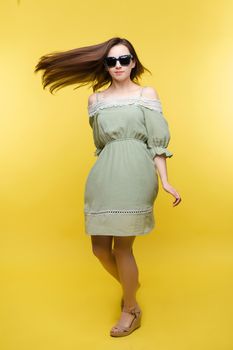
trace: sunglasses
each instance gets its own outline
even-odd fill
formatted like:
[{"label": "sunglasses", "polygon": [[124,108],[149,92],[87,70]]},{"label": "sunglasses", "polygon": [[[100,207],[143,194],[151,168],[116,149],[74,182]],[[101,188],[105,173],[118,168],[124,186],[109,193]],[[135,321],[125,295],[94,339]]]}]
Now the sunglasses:
[{"label": "sunglasses", "polygon": [[119,58],[108,56],[110,57],[106,57],[104,61],[106,66],[109,68],[115,67],[118,60],[122,67],[123,66],[128,66],[130,63],[131,59],[133,59],[133,55],[129,54],[126,55],[124,55],[117,57]]}]

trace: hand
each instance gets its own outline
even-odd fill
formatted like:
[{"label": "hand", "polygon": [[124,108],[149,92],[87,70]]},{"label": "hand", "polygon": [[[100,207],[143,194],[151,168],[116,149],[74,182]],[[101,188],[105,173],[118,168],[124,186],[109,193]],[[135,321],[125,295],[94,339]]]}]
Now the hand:
[{"label": "hand", "polygon": [[162,184],[164,190],[169,193],[173,195],[175,197],[175,201],[173,202],[173,206],[174,206],[178,205],[181,201],[181,198],[178,192],[167,182]]}]

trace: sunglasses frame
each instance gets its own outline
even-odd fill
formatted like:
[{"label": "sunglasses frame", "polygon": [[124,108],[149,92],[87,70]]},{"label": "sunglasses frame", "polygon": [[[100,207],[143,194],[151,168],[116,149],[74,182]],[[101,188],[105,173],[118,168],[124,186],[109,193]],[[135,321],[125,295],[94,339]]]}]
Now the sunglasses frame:
[{"label": "sunglasses frame", "polygon": [[[114,68],[116,65],[118,60],[121,66],[128,66],[130,63],[132,58],[133,60],[134,56],[131,54],[124,54],[126,55],[122,55],[118,57],[119,58],[113,56],[109,56],[105,57],[104,62],[105,67],[110,68]],[[115,63],[114,66],[109,65],[111,66],[109,66],[107,63],[107,58],[113,58],[115,59]],[[123,64],[119,61],[123,58],[125,58],[126,57],[130,57],[130,60],[128,64]]]}]

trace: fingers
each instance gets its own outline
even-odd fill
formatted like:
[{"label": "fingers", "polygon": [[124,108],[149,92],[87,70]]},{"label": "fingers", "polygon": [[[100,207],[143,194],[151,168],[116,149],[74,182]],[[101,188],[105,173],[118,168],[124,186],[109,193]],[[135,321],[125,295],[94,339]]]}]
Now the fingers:
[{"label": "fingers", "polygon": [[177,206],[181,201],[181,198],[178,193],[175,195],[176,200],[173,202],[173,206]]},{"label": "fingers", "polygon": [[173,202],[173,206],[176,206],[181,202],[181,198],[178,192],[173,188],[171,192],[171,194],[175,197],[175,201]]},{"label": "fingers", "polygon": [[167,183],[163,185],[164,190],[169,193],[174,197],[175,197],[175,201],[173,202],[173,206],[176,206],[181,202],[181,198],[179,194],[170,184]]}]

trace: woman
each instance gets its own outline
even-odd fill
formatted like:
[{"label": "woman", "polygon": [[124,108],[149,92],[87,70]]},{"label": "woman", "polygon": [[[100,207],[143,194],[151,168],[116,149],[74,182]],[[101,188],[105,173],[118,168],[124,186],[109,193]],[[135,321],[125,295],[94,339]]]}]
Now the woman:
[{"label": "woman", "polygon": [[[94,154],[98,157],[87,178],[85,189],[85,229],[87,234],[91,236],[92,250],[103,266],[122,286],[123,294],[121,302],[121,315],[118,321],[110,330],[110,335],[115,337],[128,335],[141,325],[142,311],[136,299],[136,294],[140,284],[138,278],[138,270],[133,251],[133,244],[136,237],[150,232],[154,227],[153,205],[158,193],[158,173],[162,183],[163,189],[176,198],[172,206],[176,206],[181,202],[180,194],[169,184],[166,166],[166,158],[173,155],[167,148],[170,138],[168,124],[162,113],[161,105],[158,94],[153,87],[141,87],[138,83],[138,79],[146,69],[140,62],[133,46],[127,39],[115,37],[100,44],[80,48],[64,52],[56,52],[42,57],[36,67],[35,71],[44,70],[43,81],[43,86],[51,85],[50,91],[72,84],[79,83],[78,87],[91,83],[93,91],[88,100],[89,123],[93,130],[93,137],[96,149]],[[110,83],[106,89],[100,92],[95,92],[100,88]]]}]

